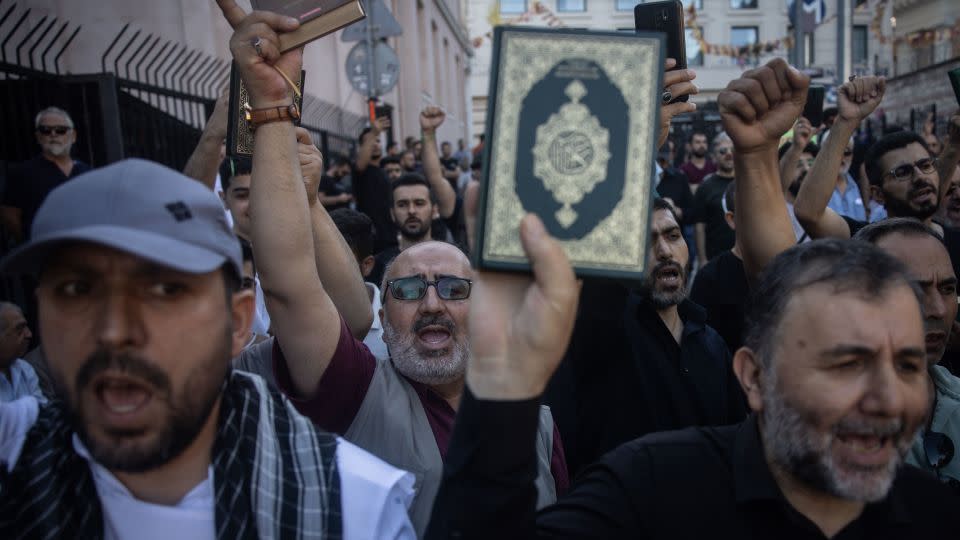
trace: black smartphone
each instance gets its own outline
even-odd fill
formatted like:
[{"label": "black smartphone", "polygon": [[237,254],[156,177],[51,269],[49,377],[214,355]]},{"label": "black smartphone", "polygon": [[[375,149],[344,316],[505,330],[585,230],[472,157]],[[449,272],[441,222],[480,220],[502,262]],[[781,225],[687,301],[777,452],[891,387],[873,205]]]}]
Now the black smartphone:
[{"label": "black smartphone", "polygon": [[[687,68],[683,6],[680,0],[665,1],[639,4],[634,8],[635,22],[635,31],[640,32],[663,32],[666,36],[666,57],[675,59],[677,63],[673,70]],[[685,95],[675,99],[671,102],[688,101],[689,97]]]},{"label": "black smartphone", "polygon": [[811,85],[808,91],[806,103],[803,110],[802,116],[808,120],[814,129],[819,128],[823,122],[823,106],[825,94],[825,87],[821,85]]},{"label": "black smartphone", "polygon": [[954,93],[959,105],[960,103],[960,67],[952,70],[951,69],[948,73],[954,92]]}]

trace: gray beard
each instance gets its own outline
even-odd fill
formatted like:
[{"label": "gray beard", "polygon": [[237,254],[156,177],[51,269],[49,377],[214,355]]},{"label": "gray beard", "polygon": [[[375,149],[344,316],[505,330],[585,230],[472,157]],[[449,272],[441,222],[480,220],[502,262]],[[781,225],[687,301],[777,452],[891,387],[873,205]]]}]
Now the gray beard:
[{"label": "gray beard", "polygon": [[440,351],[435,351],[425,354],[417,349],[414,342],[415,336],[412,332],[401,335],[384,317],[383,326],[383,338],[390,354],[391,361],[396,369],[403,375],[414,381],[428,385],[448,384],[464,378],[469,354],[467,345],[458,340],[451,333],[451,348]]},{"label": "gray beard", "polygon": [[57,158],[66,156],[70,154],[71,144],[49,144],[43,145],[44,152],[52,156]]},{"label": "gray beard", "polygon": [[[824,435],[818,431],[813,421],[811,412],[800,410],[787,402],[777,388],[775,368],[768,368],[772,373],[761,375],[765,379],[762,389],[763,410],[760,432],[768,457],[794,478],[817,491],[830,494],[840,498],[864,502],[876,502],[886,497],[898,470],[920,427],[912,433],[903,432],[894,438],[897,451],[894,458],[880,470],[865,470],[846,467],[836,461],[831,451],[831,445],[837,444],[837,426],[833,426],[831,433]],[[883,422],[858,420],[849,420],[850,424],[860,425],[865,429],[895,429],[903,424],[901,420]]]}]

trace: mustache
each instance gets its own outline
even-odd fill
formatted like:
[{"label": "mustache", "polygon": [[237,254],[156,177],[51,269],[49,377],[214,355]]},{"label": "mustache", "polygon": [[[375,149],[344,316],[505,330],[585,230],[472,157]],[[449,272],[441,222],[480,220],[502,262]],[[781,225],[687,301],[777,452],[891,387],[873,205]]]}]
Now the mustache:
[{"label": "mustache", "polygon": [[87,387],[95,377],[107,371],[115,371],[144,381],[154,388],[169,393],[171,388],[169,377],[164,372],[141,357],[128,353],[114,353],[104,348],[99,348],[88,357],[78,372],[76,378],[76,386],[78,391]]},{"label": "mustache", "polygon": [[921,191],[928,188],[933,190],[936,195],[937,188],[931,183],[924,181],[919,181],[914,183],[913,183],[907,195],[909,199],[916,195]]},{"label": "mustache", "polygon": [[450,319],[442,315],[428,315],[414,321],[413,330],[415,334],[430,326],[439,326],[444,328],[452,334],[453,334],[456,327],[455,323]]},{"label": "mustache", "polygon": [[661,271],[668,269],[674,269],[678,272],[681,277],[685,277],[685,272],[683,268],[677,263],[673,261],[663,261],[654,266],[651,271],[650,276],[653,277],[657,276]]},{"label": "mustache", "polygon": [[904,433],[904,423],[902,419],[896,418],[886,420],[843,419],[833,427],[833,433],[840,436],[847,435],[869,436],[897,438]]}]

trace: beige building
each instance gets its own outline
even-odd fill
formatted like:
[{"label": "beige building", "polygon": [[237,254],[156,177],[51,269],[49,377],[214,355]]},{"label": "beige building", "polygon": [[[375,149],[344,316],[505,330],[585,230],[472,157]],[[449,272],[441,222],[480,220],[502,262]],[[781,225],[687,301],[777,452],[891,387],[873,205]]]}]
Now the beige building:
[{"label": "beige building", "polygon": [[[634,31],[633,7],[640,2],[633,0],[500,0],[498,13],[495,0],[471,0],[469,18],[470,34],[478,44],[473,62],[471,87],[474,133],[483,133],[489,81],[491,42],[486,36],[493,21],[544,27],[559,24],[573,28]],[[696,11],[696,25],[705,43],[714,46],[740,46],[784,40],[790,34],[787,4],[784,0],[681,0],[687,8],[692,4]],[[699,103],[715,100],[719,92],[731,81],[758,62],[763,62],[774,56],[787,56],[791,53],[782,46],[757,58],[742,60],[728,56],[704,53],[693,29],[687,28],[686,35],[688,65],[697,71],[697,81],[701,93],[692,99]],[[836,47],[837,39],[836,0],[826,0],[826,13],[823,22],[806,41],[808,45],[807,64],[822,75],[821,81],[833,82],[837,76]],[[873,14],[861,9],[849,16],[848,47],[851,59],[847,60],[848,72],[865,72],[874,67],[873,56],[878,46],[875,39],[867,30]],[[847,7],[852,10],[851,0],[847,0]]]},{"label": "beige building", "polygon": [[[386,40],[399,56],[400,72],[397,87],[382,97],[382,102],[394,106],[394,135],[401,140],[408,135],[420,136],[418,113],[425,105],[439,105],[447,111],[448,118],[439,135],[440,140],[453,140],[468,137],[469,121],[466,91],[471,50],[460,0],[377,0],[385,3],[403,29],[403,35]],[[20,7],[31,9],[26,26],[34,26],[42,17],[51,16],[83,27],[61,60],[61,66],[70,74],[100,72],[101,56],[126,22],[131,24],[131,30],[141,30],[143,35],[150,34],[225,59],[229,59],[228,43],[231,31],[214,0],[19,0]],[[341,31],[311,43],[305,49],[306,92],[324,103],[309,121],[317,127],[355,138],[367,114],[366,96],[358,93],[351,86],[345,72],[346,57],[356,42],[341,42]],[[249,8],[249,0],[237,0],[240,5]]]}]

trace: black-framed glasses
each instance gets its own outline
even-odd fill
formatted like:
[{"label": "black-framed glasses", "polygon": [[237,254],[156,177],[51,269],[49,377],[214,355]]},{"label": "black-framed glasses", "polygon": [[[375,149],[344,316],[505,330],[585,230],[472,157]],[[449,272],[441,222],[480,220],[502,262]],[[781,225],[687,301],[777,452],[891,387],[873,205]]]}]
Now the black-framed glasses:
[{"label": "black-framed glasses", "polygon": [[886,174],[892,176],[897,180],[909,180],[913,178],[915,174],[915,170],[918,170],[922,173],[928,174],[934,172],[937,164],[937,158],[929,157],[917,161],[913,163],[906,163],[889,170]]},{"label": "black-framed glasses", "polygon": [[68,126],[49,126],[41,125],[36,128],[38,132],[43,135],[49,135],[53,133],[57,135],[64,135],[72,129]]},{"label": "black-framed glasses", "polygon": [[843,156],[848,157],[853,155],[853,150],[851,149],[845,149],[843,153]]},{"label": "black-framed glasses", "polygon": [[725,155],[732,152],[734,148],[730,147],[724,146],[722,147],[718,147],[716,150],[717,153],[721,155]]},{"label": "black-framed glasses", "polygon": [[955,447],[953,441],[946,435],[942,433],[928,430],[923,434],[923,446],[927,463],[936,473],[939,479],[939,470],[944,467],[953,459],[955,452]]},{"label": "black-framed glasses", "polygon": [[[392,297],[398,300],[411,301],[422,299],[430,286],[434,286],[440,298],[446,300],[463,300],[469,298],[472,286],[472,281],[468,279],[452,276],[441,277],[434,281],[430,281],[418,276],[410,276],[388,281],[386,285],[390,292]],[[386,290],[383,290],[383,297],[386,298]]]}]

